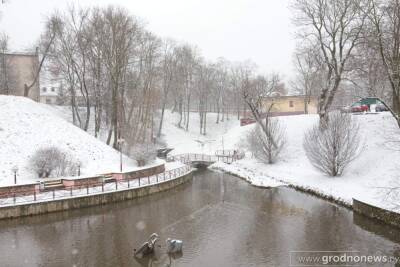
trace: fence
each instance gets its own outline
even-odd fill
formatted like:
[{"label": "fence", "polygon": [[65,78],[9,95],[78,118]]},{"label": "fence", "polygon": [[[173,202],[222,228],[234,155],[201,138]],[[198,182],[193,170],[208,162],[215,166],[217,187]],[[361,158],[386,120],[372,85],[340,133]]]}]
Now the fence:
[{"label": "fence", "polygon": [[161,173],[150,175],[146,177],[134,177],[124,176],[120,179],[110,179],[104,175],[100,182],[94,182],[83,184],[64,186],[52,189],[47,188],[39,190],[35,188],[10,191],[0,191],[0,207],[35,202],[40,202],[77,197],[78,196],[82,196],[98,194],[115,191],[141,187],[177,178],[182,176],[190,172],[191,168],[190,164],[193,162],[200,162],[213,163],[219,161],[227,163],[231,163],[244,157],[244,153],[233,150],[226,150],[222,151],[217,151],[216,155],[211,155],[191,153],[172,156],[167,157],[167,161],[178,161],[184,163],[185,166],[165,171]]},{"label": "fence", "polygon": [[104,178],[102,182],[75,186],[66,186],[62,188],[42,191],[32,190],[28,190],[16,192],[12,197],[9,197],[9,193],[0,193],[0,206],[9,206],[26,203],[47,201],[70,198],[81,196],[100,194],[106,192],[120,191],[150,185],[177,178],[183,176],[191,171],[190,165],[186,165],[178,168],[165,171],[162,173],[145,177],[137,178],[131,178],[109,181],[105,181]]},{"label": "fence", "polygon": [[237,160],[243,159],[245,155],[243,152],[241,152],[234,150],[223,150],[219,151],[219,149],[214,155],[198,154],[194,153],[180,154],[172,156],[167,156],[167,161],[179,161],[185,164],[189,164],[192,162],[199,162],[199,161],[203,162],[212,163],[220,161],[230,164]]}]

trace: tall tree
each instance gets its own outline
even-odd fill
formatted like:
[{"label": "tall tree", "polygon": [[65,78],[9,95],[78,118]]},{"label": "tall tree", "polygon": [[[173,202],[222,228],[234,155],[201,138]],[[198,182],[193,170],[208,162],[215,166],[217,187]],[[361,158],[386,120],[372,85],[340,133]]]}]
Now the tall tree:
[{"label": "tall tree", "polygon": [[382,1],[374,0],[372,3],[372,9],[368,14],[373,27],[372,33],[375,40],[376,47],[382,60],[384,69],[392,91],[392,109],[390,109],[400,128],[400,0],[394,0]]},{"label": "tall tree", "polygon": [[293,7],[295,14],[294,22],[299,27],[298,35],[302,43],[308,43],[319,48],[319,52],[323,60],[324,78],[324,83],[319,98],[319,114],[321,121],[327,121],[327,113],[339,88],[341,82],[345,74],[349,71],[347,64],[349,60],[353,55],[353,52],[362,39],[362,31],[366,21],[369,8],[369,1],[359,0],[294,0]]},{"label": "tall tree", "polygon": [[322,83],[323,74],[321,68],[321,61],[318,55],[319,53],[314,50],[317,48],[307,47],[298,48],[294,56],[294,64],[296,71],[296,75],[294,79],[291,84],[296,94],[304,95],[304,109],[306,114],[308,114],[308,106],[311,100],[311,96],[318,96]]}]

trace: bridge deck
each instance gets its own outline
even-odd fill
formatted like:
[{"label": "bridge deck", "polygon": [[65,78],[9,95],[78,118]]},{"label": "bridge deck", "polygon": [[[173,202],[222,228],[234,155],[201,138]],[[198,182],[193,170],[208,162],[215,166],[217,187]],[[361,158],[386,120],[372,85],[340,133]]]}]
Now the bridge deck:
[{"label": "bridge deck", "polygon": [[227,153],[214,155],[200,154],[193,153],[189,153],[187,154],[183,154],[171,156],[168,157],[167,160],[172,161],[179,161],[186,164],[193,164],[191,165],[198,164],[206,165],[208,166],[216,162],[222,162],[230,164],[231,163],[244,157],[244,153]]}]

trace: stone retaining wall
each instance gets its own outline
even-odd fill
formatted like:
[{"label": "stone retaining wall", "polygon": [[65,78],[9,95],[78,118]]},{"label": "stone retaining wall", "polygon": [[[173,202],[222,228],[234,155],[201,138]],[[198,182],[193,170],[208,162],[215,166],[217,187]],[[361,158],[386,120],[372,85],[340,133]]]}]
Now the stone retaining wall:
[{"label": "stone retaining wall", "polygon": [[112,177],[117,180],[122,180],[133,179],[151,176],[162,173],[165,171],[165,164],[161,164],[156,166],[140,170],[137,170],[130,172],[116,173],[112,173]]},{"label": "stone retaining wall", "polygon": [[98,176],[89,177],[75,178],[71,179],[67,178],[63,178],[62,181],[63,185],[66,187],[70,187],[72,186],[77,188],[80,187],[84,187],[98,184],[103,182],[104,178],[103,174]]},{"label": "stone retaining wall", "polygon": [[24,216],[36,215],[54,212],[88,207],[132,199],[145,196],[170,189],[184,183],[192,178],[192,173],[190,172],[178,178],[138,188],[129,189],[104,193],[100,194],[77,197],[44,202],[38,202],[5,207],[0,207],[0,219],[13,218]]},{"label": "stone retaining wall", "polygon": [[370,218],[376,219],[397,227],[400,227],[400,214],[398,213],[387,210],[373,206],[355,199],[353,199],[353,209],[354,211]]},{"label": "stone retaining wall", "polygon": [[26,184],[20,185],[4,186],[0,187],[0,197],[12,197],[14,194],[18,196],[31,195],[34,193],[32,192],[39,192],[39,183],[36,183],[32,184]]}]

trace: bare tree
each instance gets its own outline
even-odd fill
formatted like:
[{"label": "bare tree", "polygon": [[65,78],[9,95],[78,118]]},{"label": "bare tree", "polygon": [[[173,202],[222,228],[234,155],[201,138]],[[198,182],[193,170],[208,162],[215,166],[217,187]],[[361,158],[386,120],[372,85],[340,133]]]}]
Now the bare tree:
[{"label": "bare tree", "polygon": [[386,71],[381,58],[378,47],[376,45],[376,41],[372,33],[371,26],[369,25],[365,27],[363,41],[355,50],[356,56],[351,59],[349,63],[351,66],[352,72],[346,80],[350,82],[354,86],[353,98],[372,97],[377,97],[383,99],[386,103],[390,103],[392,94],[389,82],[386,73]]},{"label": "bare tree", "polygon": [[12,65],[8,57],[7,57],[9,38],[6,34],[1,34],[0,39],[0,76],[0,94],[4,94],[9,95],[10,91],[14,84]]},{"label": "bare tree", "polygon": [[175,47],[175,42],[168,40],[163,43],[163,53],[162,57],[163,57],[161,64],[162,64],[161,68],[162,68],[161,74],[162,78],[162,99],[160,121],[157,136],[161,137],[163,123],[165,110],[168,100],[169,93],[172,86],[174,82],[175,76],[176,71],[177,59]]},{"label": "bare tree", "polygon": [[311,100],[311,96],[318,96],[321,89],[322,85],[323,74],[321,70],[321,61],[318,55],[318,51],[314,51],[318,48],[308,47],[301,47],[297,49],[294,58],[294,63],[296,70],[296,76],[292,84],[293,89],[296,93],[304,95],[304,109],[306,114],[308,114],[308,106]]},{"label": "bare tree", "polygon": [[[258,76],[255,80],[251,81],[251,76],[247,76],[243,82],[242,89],[243,98],[248,107],[249,107],[253,117],[263,130],[264,134],[267,135],[273,146],[277,149],[279,145],[273,140],[275,140],[272,136],[268,136],[271,134],[268,128],[267,128],[270,115],[270,111],[272,108],[272,104],[268,107],[263,107],[263,99],[271,95],[274,91],[279,83],[280,78],[278,74],[274,74],[269,76]],[[262,121],[265,120],[265,123]]]},{"label": "bare tree", "polygon": [[31,163],[32,167],[37,174],[39,178],[57,177],[75,175],[78,167],[79,162],[69,154],[60,150],[56,147],[48,147],[46,148],[42,148],[36,151],[32,158]]},{"label": "bare tree", "polygon": [[278,118],[272,118],[268,115],[268,119],[265,120],[265,129],[269,132],[266,135],[260,124],[257,124],[253,131],[250,132],[248,136],[248,143],[251,151],[255,157],[269,164],[275,163],[283,150],[287,141],[286,137],[285,128],[281,124]]},{"label": "bare tree", "polygon": [[392,91],[392,107],[390,111],[400,127],[400,48],[400,0],[394,0],[382,1],[372,0],[372,10],[368,14],[371,22],[373,26],[372,35],[375,39],[375,46],[378,51],[383,63],[383,66]]},{"label": "bare tree", "polygon": [[353,120],[352,116],[346,113],[334,112],[327,113],[329,117],[328,119],[329,123],[327,123],[321,128],[319,124],[316,125],[305,133],[303,145],[307,156],[313,166],[319,170],[331,176],[340,176],[348,165],[350,163],[360,154],[362,146],[359,136],[359,125]]},{"label": "bare tree", "polygon": [[145,144],[137,144],[134,146],[130,148],[130,151],[129,155],[134,159],[137,161],[138,166],[143,166],[152,162],[156,159],[157,151],[155,144],[151,143],[147,143]]},{"label": "bare tree", "polygon": [[[29,96],[29,93],[32,87],[38,82],[41,70],[47,57],[55,39],[60,26],[60,22],[56,16],[52,16],[48,21],[46,26],[46,30],[45,34],[42,39],[40,46],[44,48],[41,54],[41,59],[38,66],[33,69],[33,79],[29,84],[27,83],[24,84],[24,95],[25,97]],[[37,55],[39,52],[39,48],[37,48],[36,51]]]},{"label": "bare tree", "polygon": [[323,60],[324,80],[323,86],[320,92],[319,101],[319,115],[322,122],[327,119],[327,113],[338,90],[344,75],[349,71],[347,64],[349,60],[353,55],[354,48],[359,44],[362,39],[362,32],[366,19],[369,8],[369,1],[359,0],[346,1],[328,0],[295,0],[293,6],[295,17],[294,22],[299,28],[298,35],[302,42],[319,47],[319,52]]}]

